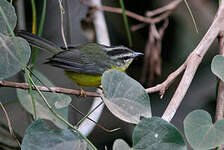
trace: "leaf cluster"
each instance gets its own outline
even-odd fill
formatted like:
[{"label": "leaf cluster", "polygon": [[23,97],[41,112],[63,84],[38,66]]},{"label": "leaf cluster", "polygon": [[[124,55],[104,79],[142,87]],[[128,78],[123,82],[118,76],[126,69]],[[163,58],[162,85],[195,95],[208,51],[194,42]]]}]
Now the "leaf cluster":
[{"label": "leaf cluster", "polygon": [[[107,107],[115,116],[124,121],[136,125],[132,135],[132,140],[133,144],[131,148],[126,142],[121,139],[117,139],[114,143],[113,150],[163,150],[186,150],[187,148],[183,136],[174,125],[158,117],[152,117],[151,107],[149,95],[145,91],[144,87],[139,83],[124,73],[114,70],[104,72],[102,79],[102,87],[103,91],[101,94],[103,101]],[[96,149],[88,139],[81,134],[77,129],[68,123],[68,107],[72,99],[67,95],[52,93],[40,93],[40,91],[33,91],[33,96],[36,101],[33,101],[29,91],[17,89],[17,95],[20,102],[24,109],[37,118],[27,129],[24,136],[21,147],[24,150],[31,150],[49,149],[54,150],[59,149],[64,150],[77,149],[81,150],[92,149]],[[30,58],[31,52],[29,45],[24,39],[14,36],[13,31],[16,25],[17,17],[13,6],[5,0],[0,0],[0,80],[8,78],[14,75],[20,71],[25,70],[24,79],[33,86],[42,85],[41,81],[48,86],[55,86],[42,74],[34,69],[32,73],[36,75],[31,77],[27,69],[27,64]],[[191,147],[197,150],[205,150],[214,148],[224,143],[224,120],[220,120],[213,125],[211,117],[208,113],[202,110],[197,110],[190,113],[184,120],[184,132],[187,140]],[[213,72],[222,80],[224,80],[224,74],[223,70],[224,56],[217,56],[213,59],[211,67]],[[42,119],[49,120],[57,126],[57,130],[53,129],[46,124]]]}]

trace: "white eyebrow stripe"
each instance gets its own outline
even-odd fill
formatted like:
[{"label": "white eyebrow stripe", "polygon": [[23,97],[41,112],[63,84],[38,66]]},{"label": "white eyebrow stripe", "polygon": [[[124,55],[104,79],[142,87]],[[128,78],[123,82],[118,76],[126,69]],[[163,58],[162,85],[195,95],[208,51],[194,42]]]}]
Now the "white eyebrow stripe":
[{"label": "white eyebrow stripe", "polygon": [[119,55],[111,56],[112,59],[117,59],[125,57],[129,57],[134,56],[130,53],[126,53],[126,54]]},{"label": "white eyebrow stripe", "polygon": [[115,47],[106,47],[105,49],[106,51],[110,51],[114,50],[119,49],[129,50],[130,49],[123,46],[117,46]]}]

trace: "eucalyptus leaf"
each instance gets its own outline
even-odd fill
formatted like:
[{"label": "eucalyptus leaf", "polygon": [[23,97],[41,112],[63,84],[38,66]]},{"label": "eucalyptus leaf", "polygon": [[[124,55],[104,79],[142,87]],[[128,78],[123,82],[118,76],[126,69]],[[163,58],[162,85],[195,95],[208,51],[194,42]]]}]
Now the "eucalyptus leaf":
[{"label": "eucalyptus leaf", "polygon": [[213,73],[223,81],[224,81],[224,56],[220,55],[216,55],[213,59],[211,65],[211,69]]},{"label": "eucalyptus leaf", "polygon": [[19,72],[27,63],[29,60],[31,52],[29,44],[23,39],[19,37],[12,37],[6,36],[0,33],[0,75],[0,80],[11,77],[12,76]]},{"label": "eucalyptus leaf", "polygon": [[[44,95],[48,102],[57,113],[67,120],[68,116],[68,105],[69,105],[71,101],[71,97],[67,95],[55,93],[45,92],[43,92]],[[64,123],[63,123],[52,113],[44,102],[42,98],[39,96],[38,92],[33,90],[33,92],[35,100],[37,114],[37,118],[46,119],[50,120],[56,125],[61,128],[65,128]],[[33,115],[34,115],[33,105],[32,103],[32,99],[28,91],[28,90],[17,89],[17,95],[21,104],[27,111]],[[54,87],[54,85],[43,75],[39,72],[34,70],[33,73],[44,83],[48,86],[50,87]],[[33,80],[36,85],[41,85],[39,81],[35,78],[33,76]]]},{"label": "eucalyptus leaf", "polygon": [[125,141],[121,139],[117,139],[117,141],[116,139],[113,145],[113,150],[131,150],[131,149],[127,143]]},{"label": "eucalyptus leaf", "polygon": [[56,130],[50,129],[46,123],[45,124],[43,120],[37,120],[32,123],[28,128],[25,133],[25,135],[22,142],[21,149],[24,150],[87,150],[88,146],[86,142],[75,132],[73,130],[67,129],[60,129]]},{"label": "eucalyptus leaf", "polygon": [[147,117],[151,117],[151,113],[150,100],[148,95],[145,91],[141,84],[124,73],[116,70],[112,70],[104,72],[101,83],[102,83],[103,93],[102,97],[107,108],[116,116],[122,120],[128,122],[137,124],[140,120],[141,115],[142,116]]},{"label": "eucalyptus leaf", "polygon": [[212,149],[222,144],[224,144],[224,119],[218,121],[214,124],[212,123],[212,119],[209,113],[203,110],[196,110],[192,112],[185,118],[184,123],[184,131],[187,139],[190,145],[196,150],[205,150]]},{"label": "eucalyptus leaf", "polygon": [[176,129],[177,128],[168,122],[158,117],[153,117],[151,118],[143,118],[135,128],[133,134],[133,149],[136,150],[183,150],[187,150],[183,137],[180,132]]},{"label": "eucalyptus leaf", "polygon": [[[17,19],[17,18],[14,7],[13,6],[13,5],[6,0],[0,0],[0,32],[4,34],[9,34],[10,32],[9,27],[9,25],[12,31],[13,31],[16,25]],[[3,12],[3,13],[1,12],[2,10]],[[8,21],[8,26],[7,24]],[[7,19],[7,23],[6,21]]]}]

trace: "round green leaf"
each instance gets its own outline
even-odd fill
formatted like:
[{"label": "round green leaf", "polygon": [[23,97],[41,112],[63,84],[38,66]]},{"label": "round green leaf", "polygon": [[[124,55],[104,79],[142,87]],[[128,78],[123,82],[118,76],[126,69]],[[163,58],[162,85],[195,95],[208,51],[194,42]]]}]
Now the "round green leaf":
[{"label": "round green leaf", "polygon": [[168,122],[158,117],[153,117],[151,118],[143,118],[135,128],[133,134],[133,146],[134,150],[136,149],[147,150],[187,150],[183,137],[180,132],[176,129],[177,128]]},{"label": "round green leaf", "polygon": [[224,81],[224,56],[218,55],[216,55],[213,59],[211,65],[211,69],[213,73],[223,81]]},{"label": "round green leaf", "polygon": [[0,32],[4,34],[9,34],[10,32],[9,28],[4,18],[6,18],[7,21],[12,31],[13,31],[16,25],[17,19],[16,15],[15,10],[11,3],[10,3],[6,0],[0,0],[0,8],[3,12],[3,14],[0,10]]},{"label": "round green leaf", "polygon": [[119,139],[115,140],[115,141],[113,145],[113,150],[130,150],[130,148],[128,144],[122,139]]},{"label": "round green leaf", "polygon": [[140,120],[141,115],[142,116],[147,117],[151,117],[151,113],[150,100],[148,95],[145,91],[144,87],[139,83],[124,73],[116,70],[112,70],[104,72],[102,79],[103,96],[102,96],[106,106],[113,114],[122,120],[128,122],[137,124]]},{"label": "round green leaf", "polygon": [[224,121],[223,119],[218,121],[214,124],[212,123],[212,119],[209,113],[203,110],[196,110],[192,112],[185,118],[184,123],[184,131],[187,139],[189,143],[192,147],[193,148],[197,150],[205,150],[212,149],[222,144],[224,144]]},{"label": "round green leaf", "polygon": [[0,80],[11,77],[21,70],[26,64],[29,60],[31,51],[28,43],[23,39],[19,37],[14,37],[14,38],[6,36],[0,33]]},{"label": "round green leaf", "polygon": [[87,150],[87,144],[82,138],[78,136],[78,134],[71,130],[67,129],[63,129],[55,130],[51,129],[41,120],[37,120],[32,123],[28,128],[25,133],[25,135],[22,142],[21,149],[24,150],[77,150]]},{"label": "round green leaf", "polygon": [[[68,116],[68,105],[69,105],[71,101],[71,97],[67,95],[55,93],[45,92],[43,92],[44,95],[48,102],[57,113],[67,120]],[[44,102],[42,98],[39,96],[38,92],[33,90],[33,92],[35,100],[37,114],[37,118],[46,119],[50,120],[56,125],[61,128],[65,128],[64,123],[63,123],[52,113]],[[28,90],[17,89],[17,95],[21,104],[27,111],[33,115],[34,115],[33,105],[32,103],[32,99],[28,91]],[[54,87],[54,85],[43,75],[37,71],[34,70],[33,73],[44,83],[48,86],[50,87]],[[36,85],[42,85],[37,79],[33,77],[33,81],[34,81]]]}]

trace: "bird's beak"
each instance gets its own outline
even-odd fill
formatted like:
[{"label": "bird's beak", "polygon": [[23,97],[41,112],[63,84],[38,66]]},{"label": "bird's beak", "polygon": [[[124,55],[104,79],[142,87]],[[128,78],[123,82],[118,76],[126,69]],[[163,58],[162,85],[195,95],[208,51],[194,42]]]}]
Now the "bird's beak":
[{"label": "bird's beak", "polygon": [[145,54],[138,52],[134,52],[133,56],[134,58],[138,56],[143,56]]}]

